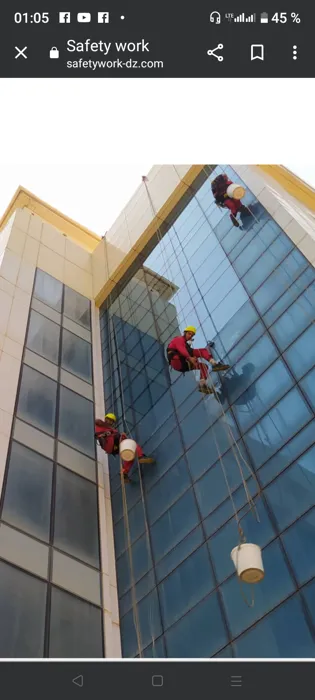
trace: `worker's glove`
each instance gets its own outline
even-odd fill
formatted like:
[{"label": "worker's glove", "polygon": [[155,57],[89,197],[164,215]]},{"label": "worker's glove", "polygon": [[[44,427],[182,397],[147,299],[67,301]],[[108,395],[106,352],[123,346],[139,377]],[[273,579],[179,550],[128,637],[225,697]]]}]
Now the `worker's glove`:
[{"label": "worker's glove", "polygon": [[194,367],[196,367],[197,362],[197,358],[195,357],[189,357],[188,362]]}]

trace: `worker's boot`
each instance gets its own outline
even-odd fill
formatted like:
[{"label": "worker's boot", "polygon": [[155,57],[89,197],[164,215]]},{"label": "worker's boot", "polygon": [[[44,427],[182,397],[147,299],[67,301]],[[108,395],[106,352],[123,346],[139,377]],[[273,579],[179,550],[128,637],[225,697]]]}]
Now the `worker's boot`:
[{"label": "worker's boot", "polygon": [[235,215],[234,214],[230,214],[230,218],[232,222],[235,227],[239,227],[240,225]]},{"label": "worker's boot", "polygon": [[210,395],[214,393],[214,392],[213,388],[210,387],[206,384],[199,384],[198,390],[202,393],[208,395]]},{"label": "worker's boot", "polygon": [[212,364],[212,369],[214,372],[225,371],[229,369],[230,369],[230,365],[224,363],[220,361],[213,365]]},{"label": "worker's boot", "polygon": [[154,458],[143,455],[143,456],[139,458],[139,464],[154,464],[155,462]]}]

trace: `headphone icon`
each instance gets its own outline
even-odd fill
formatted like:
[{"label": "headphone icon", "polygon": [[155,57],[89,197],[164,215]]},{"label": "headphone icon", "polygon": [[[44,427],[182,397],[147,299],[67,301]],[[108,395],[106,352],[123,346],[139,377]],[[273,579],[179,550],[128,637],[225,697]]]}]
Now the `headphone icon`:
[{"label": "headphone icon", "polygon": [[221,20],[221,14],[217,11],[213,11],[210,15],[210,22],[215,22],[216,24],[220,24]]}]

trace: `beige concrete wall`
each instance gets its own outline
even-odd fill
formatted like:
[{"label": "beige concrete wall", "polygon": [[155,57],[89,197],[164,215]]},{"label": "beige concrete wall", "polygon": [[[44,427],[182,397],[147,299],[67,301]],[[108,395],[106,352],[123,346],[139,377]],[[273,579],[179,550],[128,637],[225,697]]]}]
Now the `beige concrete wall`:
[{"label": "beige concrete wall", "polygon": [[314,213],[286,192],[275,180],[255,166],[251,165],[231,165],[253,193],[297,247],[305,256],[311,264],[315,266],[315,218]]},{"label": "beige concrete wall", "polygon": [[[81,294],[92,299],[93,294],[91,254],[87,252],[60,232],[26,209],[16,212],[0,235],[0,493],[2,486],[15,404],[23,350],[36,267],[43,270]],[[116,658],[121,656],[117,589],[115,564],[113,531],[107,459],[102,451],[98,455],[98,495],[100,518],[101,557],[103,592],[103,607],[106,657]],[[102,364],[98,313],[92,301],[92,327],[94,383],[96,406],[96,413],[102,415],[104,411]]]}]

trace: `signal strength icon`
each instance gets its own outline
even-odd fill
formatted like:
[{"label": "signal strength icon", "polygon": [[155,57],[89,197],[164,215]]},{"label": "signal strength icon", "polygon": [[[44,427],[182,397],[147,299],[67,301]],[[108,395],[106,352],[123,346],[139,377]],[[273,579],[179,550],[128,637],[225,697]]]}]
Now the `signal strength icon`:
[{"label": "signal strength icon", "polygon": [[245,13],[243,13],[234,18],[235,23],[236,22],[250,22],[252,23],[256,21],[256,14],[253,14],[247,17],[245,17]]}]

